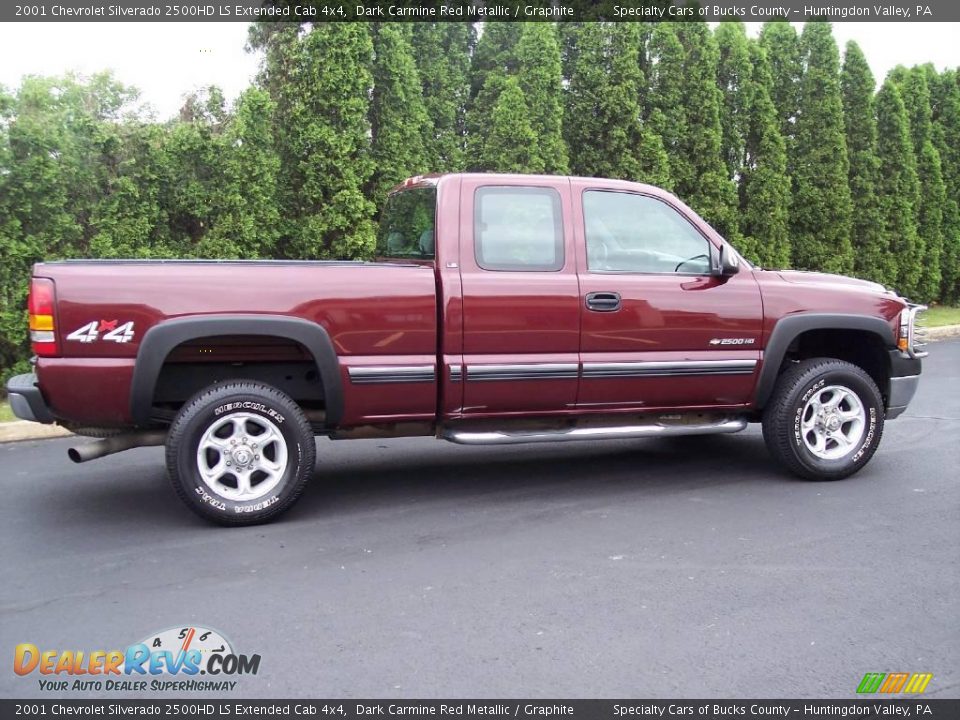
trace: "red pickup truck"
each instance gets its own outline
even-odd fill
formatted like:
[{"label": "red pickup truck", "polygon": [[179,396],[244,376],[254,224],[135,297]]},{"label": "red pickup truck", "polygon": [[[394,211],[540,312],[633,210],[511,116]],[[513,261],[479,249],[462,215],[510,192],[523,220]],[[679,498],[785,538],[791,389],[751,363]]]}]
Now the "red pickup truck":
[{"label": "red pickup truck", "polygon": [[19,418],[60,425],[100,440],[68,450],[77,463],[136,446],[164,444],[172,485],[191,510],[220,524],[249,524],[274,518],[293,504],[314,470],[315,434],[337,439],[429,435],[468,445],[735,432],[760,421],[769,452],[786,468],[807,479],[839,479],[862,469],[877,449],[885,422],[903,412],[917,388],[923,354],[913,332],[919,307],[874,283],[824,274],[754,268],[694,212],[672,195],[654,187],[616,180],[487,174],[450,174],[409,179],[392,192],[382,212],[376,262],[250,261],[71,261],[37,264],[34,269],[28,307],[36,373],[14,377],[6,387]]}]

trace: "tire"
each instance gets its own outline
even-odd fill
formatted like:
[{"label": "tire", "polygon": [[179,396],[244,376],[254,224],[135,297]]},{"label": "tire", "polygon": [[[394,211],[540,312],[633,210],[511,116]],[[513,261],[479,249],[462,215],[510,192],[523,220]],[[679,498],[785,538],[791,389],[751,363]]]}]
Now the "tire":
[{"label": "tire", "polygon": [[819,358],[803,361],[789,368],[778,379],[769,403],[764,411],[762,424],[765,443],[772,456],[792,473],[809,480],[838,480],[854,474],[869,462],[880,443],[884,425],[884,406],[880,392],[873,380],[864,370],[850,363],[830,358]]},{"label": "tire", "polygon": [[285,394],[270,386],[252,380],[234,380],[214,384],[201,391],[184,404],[171,425],[166,445],[166,461],[169,477],[178,496],[193,512],[215,523],[234,526],[259,524],[273,520],[292,506],[302,492],[314,469],[315,445],[311,427],[297,404]]}]

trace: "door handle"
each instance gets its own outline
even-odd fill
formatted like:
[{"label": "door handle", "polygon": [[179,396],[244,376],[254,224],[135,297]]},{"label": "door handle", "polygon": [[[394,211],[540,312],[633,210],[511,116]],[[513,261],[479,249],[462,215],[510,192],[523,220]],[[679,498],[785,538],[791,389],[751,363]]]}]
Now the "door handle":
[{"label": "door handle", "polygon": [[618,311],[621,306],[621,297],[619,293],[615,292],[591,292],[586,295],[585,302],[587,309],[597,312],[611,312]]}]

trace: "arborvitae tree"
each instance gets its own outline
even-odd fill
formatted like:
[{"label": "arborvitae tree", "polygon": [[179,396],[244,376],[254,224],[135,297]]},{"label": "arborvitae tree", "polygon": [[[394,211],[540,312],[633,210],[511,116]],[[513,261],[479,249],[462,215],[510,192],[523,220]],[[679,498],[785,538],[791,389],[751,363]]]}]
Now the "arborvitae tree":
[{"label": "arborvitae tree", "polygon": [[209,115],[199,114],[194,121],[176,123],[165,139],[164,146],[170,165],[170,174],[176,181],[164,188],[164,204],[169,228],[169,251],[178,256],[193,256],[197,251],[198,245],[214,226],[217,218],[216,206],[225,173],[225,154],[217,147],[222,129],[216,119]]},{"label": "arborvitae tree", "polygon": [[957,302],[960,298],[960,79],[956,70],[948,70],[938,76],[931,66],[927,66],[928,78],[932,78],[931,85],[934,109],[933,118],[933,139],[941,157],[946,200],[943,213],[943,251],[941,261],[942,276],[940,298],[944,302]]},{"label": "arborvitae tree", "polygon": [[852,211],[848,181],[849,166],[845,139],[839,67],[839,53],[829,23],[810,22],[805,25],[801,40],[805,70],[801,82],[800,111],[796,123],[793,176],[793,203],[791,218],[794,265],[802,269],[841,273],[853,271],[853,255],[850,237]]},{"label": "arborvitae tree", "polygon": [[662,141],[650,125],[643,127],[638,152],[639,173],[634,177],[636,181],[647,183],[668,190],[672,190],[673,184],[669,166],[669,159],[663,145]]},{"label": "arborvitae tree", "polygon": [[[641,70],[648,79],[652,75],[651,58],[651,43],[654,30],[659,23],[655,22],[636,22],[635,24],[639,30],[638,57]],[[646,112],[650,110],[650,105],[646,100],[643,104],[646,118]]]},{"label": "arborvitae tree", "polygon": [[[173,252],[168,234],[176,219],[175,193],[195,179],[176,172],[182,169],[172,143],[173,134],[152,123],[118,125],[113,128],[115,134],[105,151],[104,160],[111,169],[103,189],[103,194],[90,219],[91,231],[90,256],[105,258],[143,258],[172,256]],[[200,201],[208,203],[224,195],[212,196],[202,191]]]},{"label": "arborvitae tree", "polygon": [[741,227],[743,238],[738,246],[744,248],[746,256],[766,267],[777,268],[789,267],[791,251],[789,237],[790,178],[787,173],[787,162],[785,142],[780,132],[777,113],[770,95],[772,80],[765,50],[758,43],[749,46],[752,71],[744,92],[746,113],[748,118],[745,140],[745,159],[740,171]]},{"label": "arborvitae tree", "polygon": [[577,60],[578,49],[580,42],[580,34],[585,23],[577,22],[563,22],[558,24],[558,34],[560,47],[562,72],[564,78],[568,80],[573,76]]},{"label": "arborvitae tree", "polygon": [[18,180],[14,171],[15,157],[11,144],[11,127],[17,114],[17,99],[0,84],[0,380],[4,383],[13,374],[29,372],[28,358],[29,352],[26,302],[31,263],[42,258],[44,250],[37,242],[24,234],[20,219],[21,212],[30,208],[24,204],[27,199],[17,184]]},{"label": "arborvitae tree", "polygon": [[492,116],[507,77],[517,75],[516,47],[523,27],[523,23],[485,23],[484,30],[477,43],[471,66],[471,93],[465,116],[465,143],[468,168],[474,170],[484,169],[480,160],[486,141],[486,136],[492,122]]},{"label": "arborvitae tree", "polygon": [[644,87],[643,76],[638,64],[639,29],[636,23],[579,23],[568,25],[567,36],[576,56],[566,94],[565,133],[570,148],[572,170],[577,175],[615,178],[646,182],[664,187],[670,186],[666,155],[660,138],[650,129],[641,127],[641,110],[639,99]]},{"label": "arborvitae tree", "polygon": [[673,187],[668,158],[663,142],[651,123],[642,120],[644,104],[643,100],[631,102],[634,91],[641,98],[645,98],[647,89],[646,79],[640,67],[641,63],[640,54],[649,33],[650,23],[613,23],[608,26],[610,51],[608,99],[606,103],[606,112],[614,125],[618,109],[630,122],[640,122],[640,138],[636,151],[637,169],[630,175],[631,179],[669,189]]},{"label": "arborvitae tree", "polygon": [[716,28],[715,37],[719,52],[717,79],[722,95],[721,123],[722,131],[722,153],[730,179],[738,177],[745,162],[746,140],[750,118],[748,113],[746,93],[751,80],[750,42],[747,37],[745,25],[740,21],[721,22]]},{"label": "arborvitae tree", "polygon": [[314,26],[301,37],[295,32],[281,35],[284,47],[268,50],[267,62],[285,62],[287,67],[269,69],[284,79],[279,88],[278,123],[282,130],[282,158],[287,174],[290,208],[293,212],[293,226],[287,254],[292,257],[313,258],[352,258],[368,256],[374,249],[375,239],[372,218],[374,206],[364,193],[374,170],[370,156],[369,91],[372,86],[371,64],[373,51],[368,25],[354,23],[321,23]]},{"label": "arborvitae tree", "polygon": [[374,162],[374,170],[368,194],[378,208],[382,207],[388,191],[406,178],[428,170],[424,140],[430,136],[430,124],[424,104],[421,85],[409,40],[411,25],[399,23],[376,23],[373,27],[373,89],[370,107],[370,123],[372,139],[371,155]]},{"label": "arborvitae tree", "polygon": [[786,19],[764,23],[758,40],[765,50],[770,63],[773,82],[771,93],[771,98],[778,112],[781,132],[786,141],[789,162],[792,155],[792,148],[795,129],[794,124],[799,110],[800,98],[800,80],[802,72],[800,41],[792,25]]},{"label": "arborvitae tree", "polygon": [[922,273],[916,292],[916,299],[924,302],[936,299],[940,295],[941,275],[940,259],[943,248],[943,214],[946,198],[940,156],[933,142],[931,101],[926,72],[921,66],[909,70],[899,68],[892,74],[899,83],[909,123],[920,188],[919,202],[917,208],[918,252],[922,252]]},{"label": "arborvitae tree", "polygon": [[[636,137],[630,134],[631,123],[610,133],[611,138],[601,138],[603,128],[608,125],[600,114],[603,108],[601,104],[608,91],[609,77],[606,66],[606,35],[601,23],[564,23],[562,27],[568,66],[563,129],[566,142],[571,149],[570,162],[572,173],[584,176],[603,176],[606,171],[612,173],[606,176],[625,178],[625,173],[615,174],[608,161],[610,156],[623,153],[607,152],[608,144],[625,136],[617,149],[622,151],[624,143],[631,143]],[[635,91],[627,100],[636,102],[638,96]],[[629,116],[631,111],[629,104],[622,115]]]},{"label": "arborvitae tree", "polygon": [[485,169],[481,159],[489,130],[492,120],[492,116],[507,78],[505,74],[495,73],[490,73],[484,85],[470,103],[465,114],[465,154],[467,169],[473,171],[481,171]]},{"label": "arborvitae tree", "polygon": [[890,275],[888,238],[884,235],[876,190],[879,162],[876,154],[877,132],[873,97],[876,84],[862,51],[854,41],[847,42],[841,77],[847,149],[849,161],[848,181],[854,210],[851,225],[851,243],[854,255],[854,271],[856,275],[886,284],[894,280]]},{"label": "arborvitae tree", "polygon": [[917,296],[923,303],[939,299],[941,293],[942,271],[941,263],[944,245],[943,232],[943,218],[946,201],[945,186],[943,182],[940,155],[932,142],[928,138],[920,147],[918,155],[918,175],[920,179],[921,191],[918,231],[923,252],[923,270]]},{"label": "arborvitae tree", "polygon": [[545,173],[564,175],[569,173],[568,151],[562,133],[563,120],[561,56],[556,24],[547,22],[524,23],[515,51],[518,66],[517,77],[530,111],[530,124],[537,136]]},{"label": "arborvitae tree", "polygon": [[480,164],[484,170],[509,173],[538,173],[543,171],[543,159],[540,153],[537,135],[531,125],[529,118],[530,111],[516,77],[508,77],[502,80],[502,87],[492,113],[490,126],[485,135],[479,158]]},{"label": "arborvitae tree", "polygon": [[471,65],[471,99],[476,98],[484,86],[490,75],[514,74],[517,70],[516,47],[525,23],[501,22],[484,23],[483,31],[477,42]]},{"label": "arborvitae tree", "polygon": [[652,34],[649,45],[650,69],[647,116],[648,124],[661,139],[668,158],[672,183],[677,192],[681,192],[680,187],[687,188],[694,172],[684,147],[687,121],[683,100],[684,96],[683,76],[685,63],[684,49],[679,40],[673,23],[658,23]]},{"label": "arborvitae tree", "polygon": [[17,274],[25,271],[24,259],[18,256],[22,248],[20,226],[12,205],[12,190],[10,183],[12,160],[9,129],[15,112],[15,97],[0,83],[0,380],[6,381],[9,368],[21,360],[21,349],[25,348],[27,328],[24,318],[25,310],[23,293],[27,283],[18,280]]},{"label": "arborvitae tree", "polygon": [[922,273],[922,258],[919,252],[915,210],[919,197],[919,187],[909,130],[909,124],[905,108],[896,84],[888,78],[881,87],[875,98],[878,136],[877,149],[880,167],[877,189],[884,229],[891,255],[889,260],[894,288],[902,294],[912,297],[916,293]]},{"label": "arborvitae tree", "polygon": [[427,115],[432,124],[426,148],[426,166],[433,172],[454,172],[465,168],[463,141],[465,108],[469,97],[469,78],[470,58],[475,41],[475,32],[473,24],[448,22],[412,23],[412,45],[423,90],[423,100]]},{"label": "arborvitae tree", "polygon": [[538,158],[534,164],[544,172],[563,174],[569,171],[569,161],[562,132],[563,114],[562,93],[562,61],[560,44],[555,25],[551,23],[488,23],[478,41],[471,70],[471,99],[465,120],[468,165],[481,170],[486,164],[477,159],[490,156],[486,138],[507,79],[516,78],[530,115],[527,121],[538,139],[538,146],[530,156]]},{"label": "arborvitae tree", "polygon": [[276,255],[280,229],[280,215],[276,200],[280,160],[275,150],[274,104],[265,90],[252,86],[241,95],[219,141],[219,148],[224,156],[224,176],[221,189],[217,196],[217,215],[214,226],[200,241],[195,254],[205,257],[271,258]]},{"label": "arborvitae tree", "polygon": [[[676,23],[670,30],[664,30],[668,24],[663,23],[655,30],[651,41],[652,51],[657,57],[655,89],[668,91],[664,95],[653,98],[654,109],[663,114],[660,129],[668,156],[675,191],[723,235],[732,240],[736,239],[737,229],[735,188],[727,175],[721,152],[720,106],[722,95],[716,81],[718,51],[707,23],[699,22]],[[664,76],[668,72],[677,72],[678,78],[669,79]],[[676,107],[670,106],[675,99],[679,100]],[[678,44],[680,48],[680,58],[676,57]],[[679,58],[680,68],[675,67]]]}]

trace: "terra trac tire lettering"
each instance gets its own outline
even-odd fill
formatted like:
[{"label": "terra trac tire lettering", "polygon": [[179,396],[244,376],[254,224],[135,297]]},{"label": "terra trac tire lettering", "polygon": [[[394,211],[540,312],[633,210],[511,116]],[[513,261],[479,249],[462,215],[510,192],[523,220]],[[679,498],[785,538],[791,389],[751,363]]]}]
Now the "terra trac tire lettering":
[{"label": "terra trac tire lettering", "polygon": [[816,358],[795,363],[779,377],[763,417],[763,431],[765,442],[772,456],[785,467],[803,478],[824,480],[841,479],[858,471],[870,460],[878,445],[883,431],[884,409],[882,397],[876,383],[863,369],[845,361],[829,358]]}]

